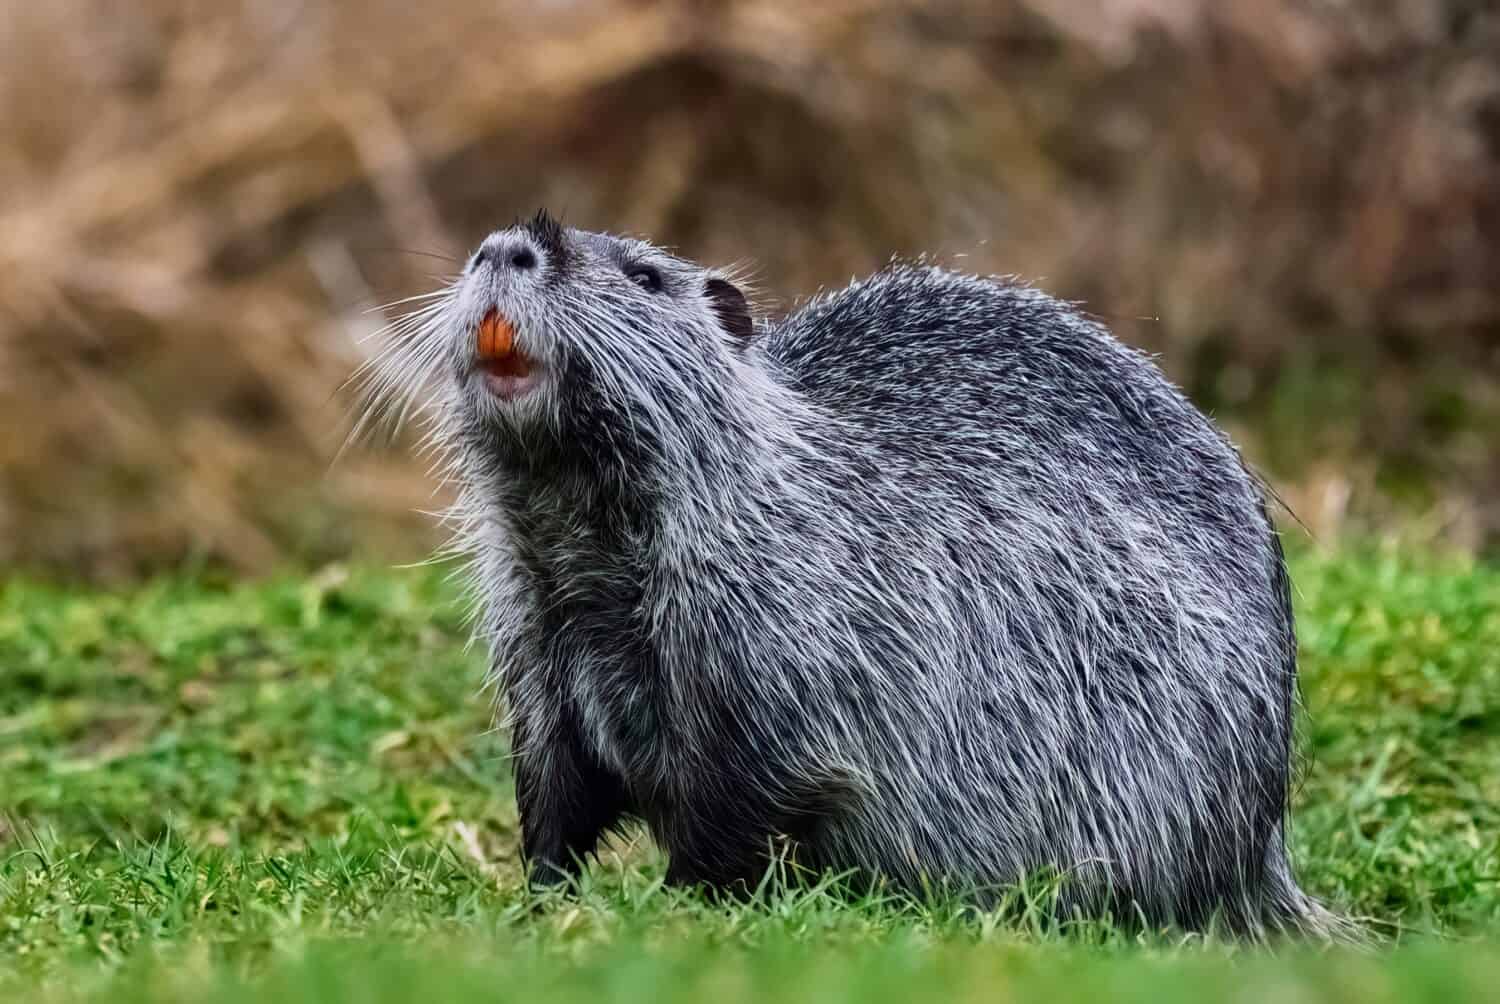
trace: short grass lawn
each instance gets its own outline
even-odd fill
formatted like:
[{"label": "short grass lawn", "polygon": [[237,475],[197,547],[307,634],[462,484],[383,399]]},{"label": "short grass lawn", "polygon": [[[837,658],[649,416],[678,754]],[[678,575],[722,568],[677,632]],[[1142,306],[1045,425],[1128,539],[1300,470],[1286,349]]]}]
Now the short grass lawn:
[{"label": "short grass lawn", "polygon": [[1169,931],[1140,935],[1101,924],[1052,925],[1023,888],[1003,910],[980,915],[951,903],[916,905],[805,888],[730,908],[661,887],[662,863],[643,836],[613,844],[573,898],[536,901],[524,893],[504,736],[492,731],[481,654],[467,647],[459,594],[442,569],[332,568],[250,584],[190,573],[118,591],[66,588],[19,577],[0,581],[0,1000],[83,1001],[269,999],[282,1002],[488,1000],[636,1001],[1057,999],[1462,1001],[1500,998],[1500,568],[1461,559],[1371,548],[1293,556],[1303,658],[1302,762],[1293,829],[1294,858],[1304,885],[1344,911],[1368,917],[1382,941],[1374,951],[1251,950]]}]

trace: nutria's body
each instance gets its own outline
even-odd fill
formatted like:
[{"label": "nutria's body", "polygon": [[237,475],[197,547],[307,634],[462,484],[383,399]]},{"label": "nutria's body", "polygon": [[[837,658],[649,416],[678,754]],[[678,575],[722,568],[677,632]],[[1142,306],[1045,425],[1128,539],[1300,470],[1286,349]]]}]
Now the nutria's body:
[{"label": "nutria's body", "polygon": [[[1286,572],[1261,491],[1223,436],[1142,357],[1057,301],[1026,287],[923,267],[896,266],[757,329],[730,282],[644,244],[562,228],[542,217],[492,236],[411,342],[448,372],[437,435],[463,488],[461,543],[475,557],[484,628],[512,719],[524,851],[538,877],[567,874],[623,816],[641,817],[669,857],[669,879],[727,887],[758,882],[774,837],[792,837],[800,864],[883,877],[909,890],[937,881],[985,888],[1049,867],[1067,871],[1066,903],[1199,927],[1214,918],[1241,932],[1326,928],[1334,922],[1294,884],[1283,844],[1295,681],[1295,646]],[[503,373],[475,357],[475,331],[492,309],[513,327],[516,354]]]}]

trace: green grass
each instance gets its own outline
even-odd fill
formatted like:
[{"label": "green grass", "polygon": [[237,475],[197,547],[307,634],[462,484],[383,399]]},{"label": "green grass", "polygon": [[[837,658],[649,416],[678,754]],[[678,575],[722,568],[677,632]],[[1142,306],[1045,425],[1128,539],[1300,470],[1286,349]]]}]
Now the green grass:
[{"label": "green grass", "polygon": [[1500,983],[1500,569],[1456,559],[1370,550],[1294,557],[1304,666],[1303,778],[1296,795],[1294,858],[1306,886],[1344,910],[1373,918],[1388,942],[1373,954],[1251,950],[1170,932],[1134,934],[1100,923],[1056,926],[1037,908],[1038,889],[1020,890],[1005,909],[981,916],[952,903],[908,904],[817,889],[767,894],[751,906],[722,907],[661,887],[661,861],[642,837],[615,845],[572,900],[530,900],[523,890],[503,737],[491,733],[480,656],[467,650],[455,592],[436,570],[354,569],[245,585],[201,575],[158,580],[122,593],[68,589],[20,579],[0,583],[0,999],[378,1001],[435,999],[680,1000],[959,1000],[987,998],[1304,999],[1477,1000]]}]

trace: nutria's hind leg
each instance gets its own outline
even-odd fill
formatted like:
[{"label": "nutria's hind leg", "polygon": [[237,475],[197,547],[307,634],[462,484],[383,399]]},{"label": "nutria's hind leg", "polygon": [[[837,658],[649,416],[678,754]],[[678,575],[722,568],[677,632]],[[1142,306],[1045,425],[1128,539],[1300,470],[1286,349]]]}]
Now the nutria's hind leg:
[{"label": "nutria's hind leg", "polygon": [[763,808],[746,799],[733,800],[725,798],[710,805],[689,805],[657,806],[657,813],[648,820],[653,837],[668,858],[667,885],[693,888],[735,899],[746,899],[753,895],[765,876],[780,838],[774,819]]},{"label": "nutria's hind leg", "polygon": [[[652,829],[669,857],[667,884],[699,887],[736,898],[749,898],[761,886],[774,862],[797,860],[791,849],[805,846],[816,861],[816,846],[824,827],[855,811],[873,787],[861,772],[838,765],[820,765],[785,774],[781,782],[771,785],[746,784],[746,790],[757,796],[734,801],[724,800],[695,812],[678,809],[663,816]],[[795,864],[781,875],[787,877],[798,871]]]},{"label": "nutria's hind leg", "polygon": [[665,882],[672,886],[701,889],[712,896],[743,900],[750,898],[759,885],[771,860],[770,853],[773,836],[768,830],[758,843],[739,834],[728,843],[710,839],[700,832],[688,840],[676,839],[667,850],[669,861]]},{"label": "nutria's hind leg", "polygon": [[529,881],[534,889],[567,883],[578,874],[584,859],[593,853],[603,832],[617,824],[627,807],[627,795],[621,780],[597,762],[583,745],[575,729],[560,723],[533,738],[519,720],[515,729],[515,782],[522,833],[522,854],[529,868]]}]

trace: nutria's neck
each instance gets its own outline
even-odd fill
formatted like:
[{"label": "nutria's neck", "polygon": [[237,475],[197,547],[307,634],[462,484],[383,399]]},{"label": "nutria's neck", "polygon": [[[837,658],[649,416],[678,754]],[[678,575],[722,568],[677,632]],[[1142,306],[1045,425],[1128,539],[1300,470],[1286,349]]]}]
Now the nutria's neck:
[{"label": "nutria's neck", "polygon": [[647,570],[699,561],[732,539],[736,547],[752,538],[776,511],[819,494],[829,460],[821,454],[820,418],[800,395],[755,370],[754,381],[716,398],[687,428],[655,431],[651,453],[633,453],[627,443],[616,453],[603,455],[559,454],[553,462],[523,470],[498,471],[483,491],[506,530],[511,550],[522,567],[542,576],[634,577]]}]

